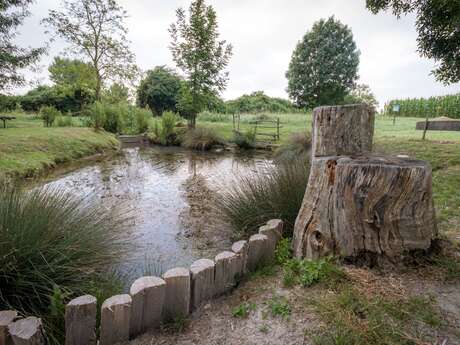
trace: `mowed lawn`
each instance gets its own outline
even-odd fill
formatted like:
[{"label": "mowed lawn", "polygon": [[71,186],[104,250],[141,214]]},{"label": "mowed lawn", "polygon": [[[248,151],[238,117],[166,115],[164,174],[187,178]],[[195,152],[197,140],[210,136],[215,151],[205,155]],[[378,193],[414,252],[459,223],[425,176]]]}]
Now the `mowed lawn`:
[{"label": "mowed lawn", "polygon": [[16,120],[10,121],[6,129],[0,127],[0,175],[20,178],[37,176],[59,163],[67,162],[96,153],[117,149],[119,145],[118,141],[113,135],[102,132],[98,133],[89,128],[77,127],[62,127],[44,128],[42,121],[31,115],[19,115]]}]

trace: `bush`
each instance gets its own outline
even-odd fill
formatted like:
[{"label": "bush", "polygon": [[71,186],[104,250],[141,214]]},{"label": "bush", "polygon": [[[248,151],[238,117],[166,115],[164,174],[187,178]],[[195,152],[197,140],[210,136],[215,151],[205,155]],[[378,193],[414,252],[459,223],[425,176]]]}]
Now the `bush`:
[{"label": "bush", "polygon": [[162,115],[160,124],[157,120],[154,125],[153,132],[149,136],[152,142],[165,146],[176,145],[180,143],[178,136],[175,129],[176,125],[180,119],[179,115],[169,111],[165,111]]},{"label": "bush", "polygon": [[249,130],[244,133],[236,132],[234,134],[233,141],[239,148],[246,149],[250,149],[255,147],[256,141],[256,133],[254,129],[253,130]]},{"label": "bush", "polygon": [[308,180],[310,168],[309,159],[295,159],[294,160],[259,169],[253,173],[236,177],[229,188],[222,189],[216,205],[219,214],[226,222],[230,223],[236,232],[250,234],[255,233],[259,227],[265,224],[268,220],[279,218],[285,222],[287,236],[291,233],[304,196]]},{"label": "bush", "polygon": [[284,143],[276,150],[275,155],[275,160],[279,162],[286,161],[290,161],[299,157],[305,160],[309,159],[310,155],[311,147],[311,136],[308,132],[306,133],[293,133],[289,136],[288,141]]},{"label": "bush", "polygon": [[223,141],[217,134],[213,129],[201,127],[196,128],[187,130],[182,139],[182,145],[187,148],[192,149],[198,150],[202,150],[202,151],[211,149],[213,146],[222,144]]},{"label": "bush", "polygon": [[72,127],[73,125],[72,117],[69,115],[65,116],[60,116],[56,117],[55,123],[57,127]]},{"label": "bush", "polygon": [[44,123],[45,128],[46,127],[51,127],[55,121],[55,119],[63,115],[55,108],[52,106],[42,106],[40,110],[40,116]]},{"label": "bush", "polygon": [[234,100],[227,101],[225,104],[227,113],[253,113],[264,112],[287,113],[298,111],[294,106],[289,100],[267,96],[263,91],[257,91],[248,95],[244,95]]},{"label": "bush", "polygon": [[78,199],[59,189],[36,189],[25,191],[10,183],[2,182],[0,186],[0,284],[1,288],[0,301],[0,309],[14,309],[25,315],[35,315],[43,318],[47,334],[56,344],[62,340],[63,322],[62,306],[71,298],[88,293],[100,294],[101,285],[111,294],[119,286],[109,273],[112,266],[122,255],[125,250],[124,241],[121,236],[124,220],[115,210],[108,213],[106,209],[83,199]]}]

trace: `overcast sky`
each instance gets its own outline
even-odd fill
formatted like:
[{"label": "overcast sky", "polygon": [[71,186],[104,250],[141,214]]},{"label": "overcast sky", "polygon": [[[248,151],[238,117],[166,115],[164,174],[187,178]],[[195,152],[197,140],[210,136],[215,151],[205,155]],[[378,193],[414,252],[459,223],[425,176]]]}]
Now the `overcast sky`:
[{"label": "overcast sky", "polygon": [[[414,26],[414,16],[409,16],[398,20],[390,14],[372,15],[365,7],[365,0],[207,0],[217,11],[221,37],[234,45],[234,54],[228,69],[230,73],[230,79],[227,90],[222,94],[227,100],[257,90],[263,90],[270,96],[287,97],[286,90],[287,82],[285,75],[293,50],[297,43],[318,19],[333,15],[352,29],[356,43],[361,52],[360,75],[360,83],[368,84],[376,95],[380,103],[399,97],[418,97],[460,92],[460,84],[445,87],[430,75],[434,62],[420,57],[416,51],[416,32]],[[168,28],[175,18],[175,11],[178,6],[188,7],[189,1],[183,0],[119,0],[130,16],[126,23],[129,30],[132,50],[136,54],[138,65],[144,70],[152,68],[157,65],[167,65],[174,67],[168,47],[170,40]],[[59,8],[60,0],[38,0],[31,8],[32,15],[20,29],[21,34],[18,40],[22,44],[35,46],[40,45],[48,39],[39,23],[40,19],[46,16],[49,9]],[[52,44],[49,55],[43,58],[41,64],[47,66],[55,55],[61,54],[65,47],[65,42],[56,41]],[[37,79],[42,82],[48,82],[46,68],[43,68],[40,74],[27,73],[28,79]]]}]

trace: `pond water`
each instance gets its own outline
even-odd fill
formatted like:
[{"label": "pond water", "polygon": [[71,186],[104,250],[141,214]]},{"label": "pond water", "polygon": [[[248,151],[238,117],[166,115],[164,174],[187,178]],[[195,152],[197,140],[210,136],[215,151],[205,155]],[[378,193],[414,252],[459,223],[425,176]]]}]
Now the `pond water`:
[{"label": "pond water", "polygon": [[[126,229],[130,250],[118,268],[127,283],[143,275],[154,274],[176,266],[187,266],[204,255],[211,257],[231,243],[228,236],[206,244],[206,250],[200,250],[196,236],[186,236],[191,226],[189,221],[190,203],[194,196],[187,194],[186,183],[194,189],[202,187],[194,181],[204,181],[206,194],[213,193],[227,183],[231,183],[235,175],[250,172],[270,161],[266,153],[241,154],[221,152],[217,153],[203,153],[174,148],[149,147],[145,148],[123,148],[121,155],[88,165],[55,177],[43,183],[46,186],[63,188],[75,195],[93,198],[109,209],[116,205],[130,212],[131,217]],[[208,202],[205,195],[200,199],[194,200],[195,212],[198,204],[198,214],[206,220],[207,207],[199,204]]]}]

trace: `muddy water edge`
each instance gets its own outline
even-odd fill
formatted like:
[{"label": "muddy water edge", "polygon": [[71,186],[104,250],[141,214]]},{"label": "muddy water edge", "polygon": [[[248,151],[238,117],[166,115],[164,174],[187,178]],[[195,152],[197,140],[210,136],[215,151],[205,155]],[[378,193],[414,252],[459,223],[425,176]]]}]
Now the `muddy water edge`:
[{"label": "muddy water edge", "polygon": [[194,260],[204,257],[213,258],[218,252],[228,249],[234,239],[232,230],[220,221],[216,215],[217,210],[213,207],[218,190],[235,181],[235,176],[250,173],[271,163],[271,153],[264,151],[220,152],[201,152],[185,150],[181,148],[152,146],[143,147],[125,146],[117,156],[102,157],[77,165],[73,164],[57,170],[44,178],[33,182],[30,186],[63,189],[79,197],[86,197],[89,201],[100,203],[108,210],[115,207],[129,215],[125,236],[129,247],[128,253],[114,269],[121,274],[126,287],[137,278],[143,275],[156,275],[170,268],[178,266],[189,266]]}]

